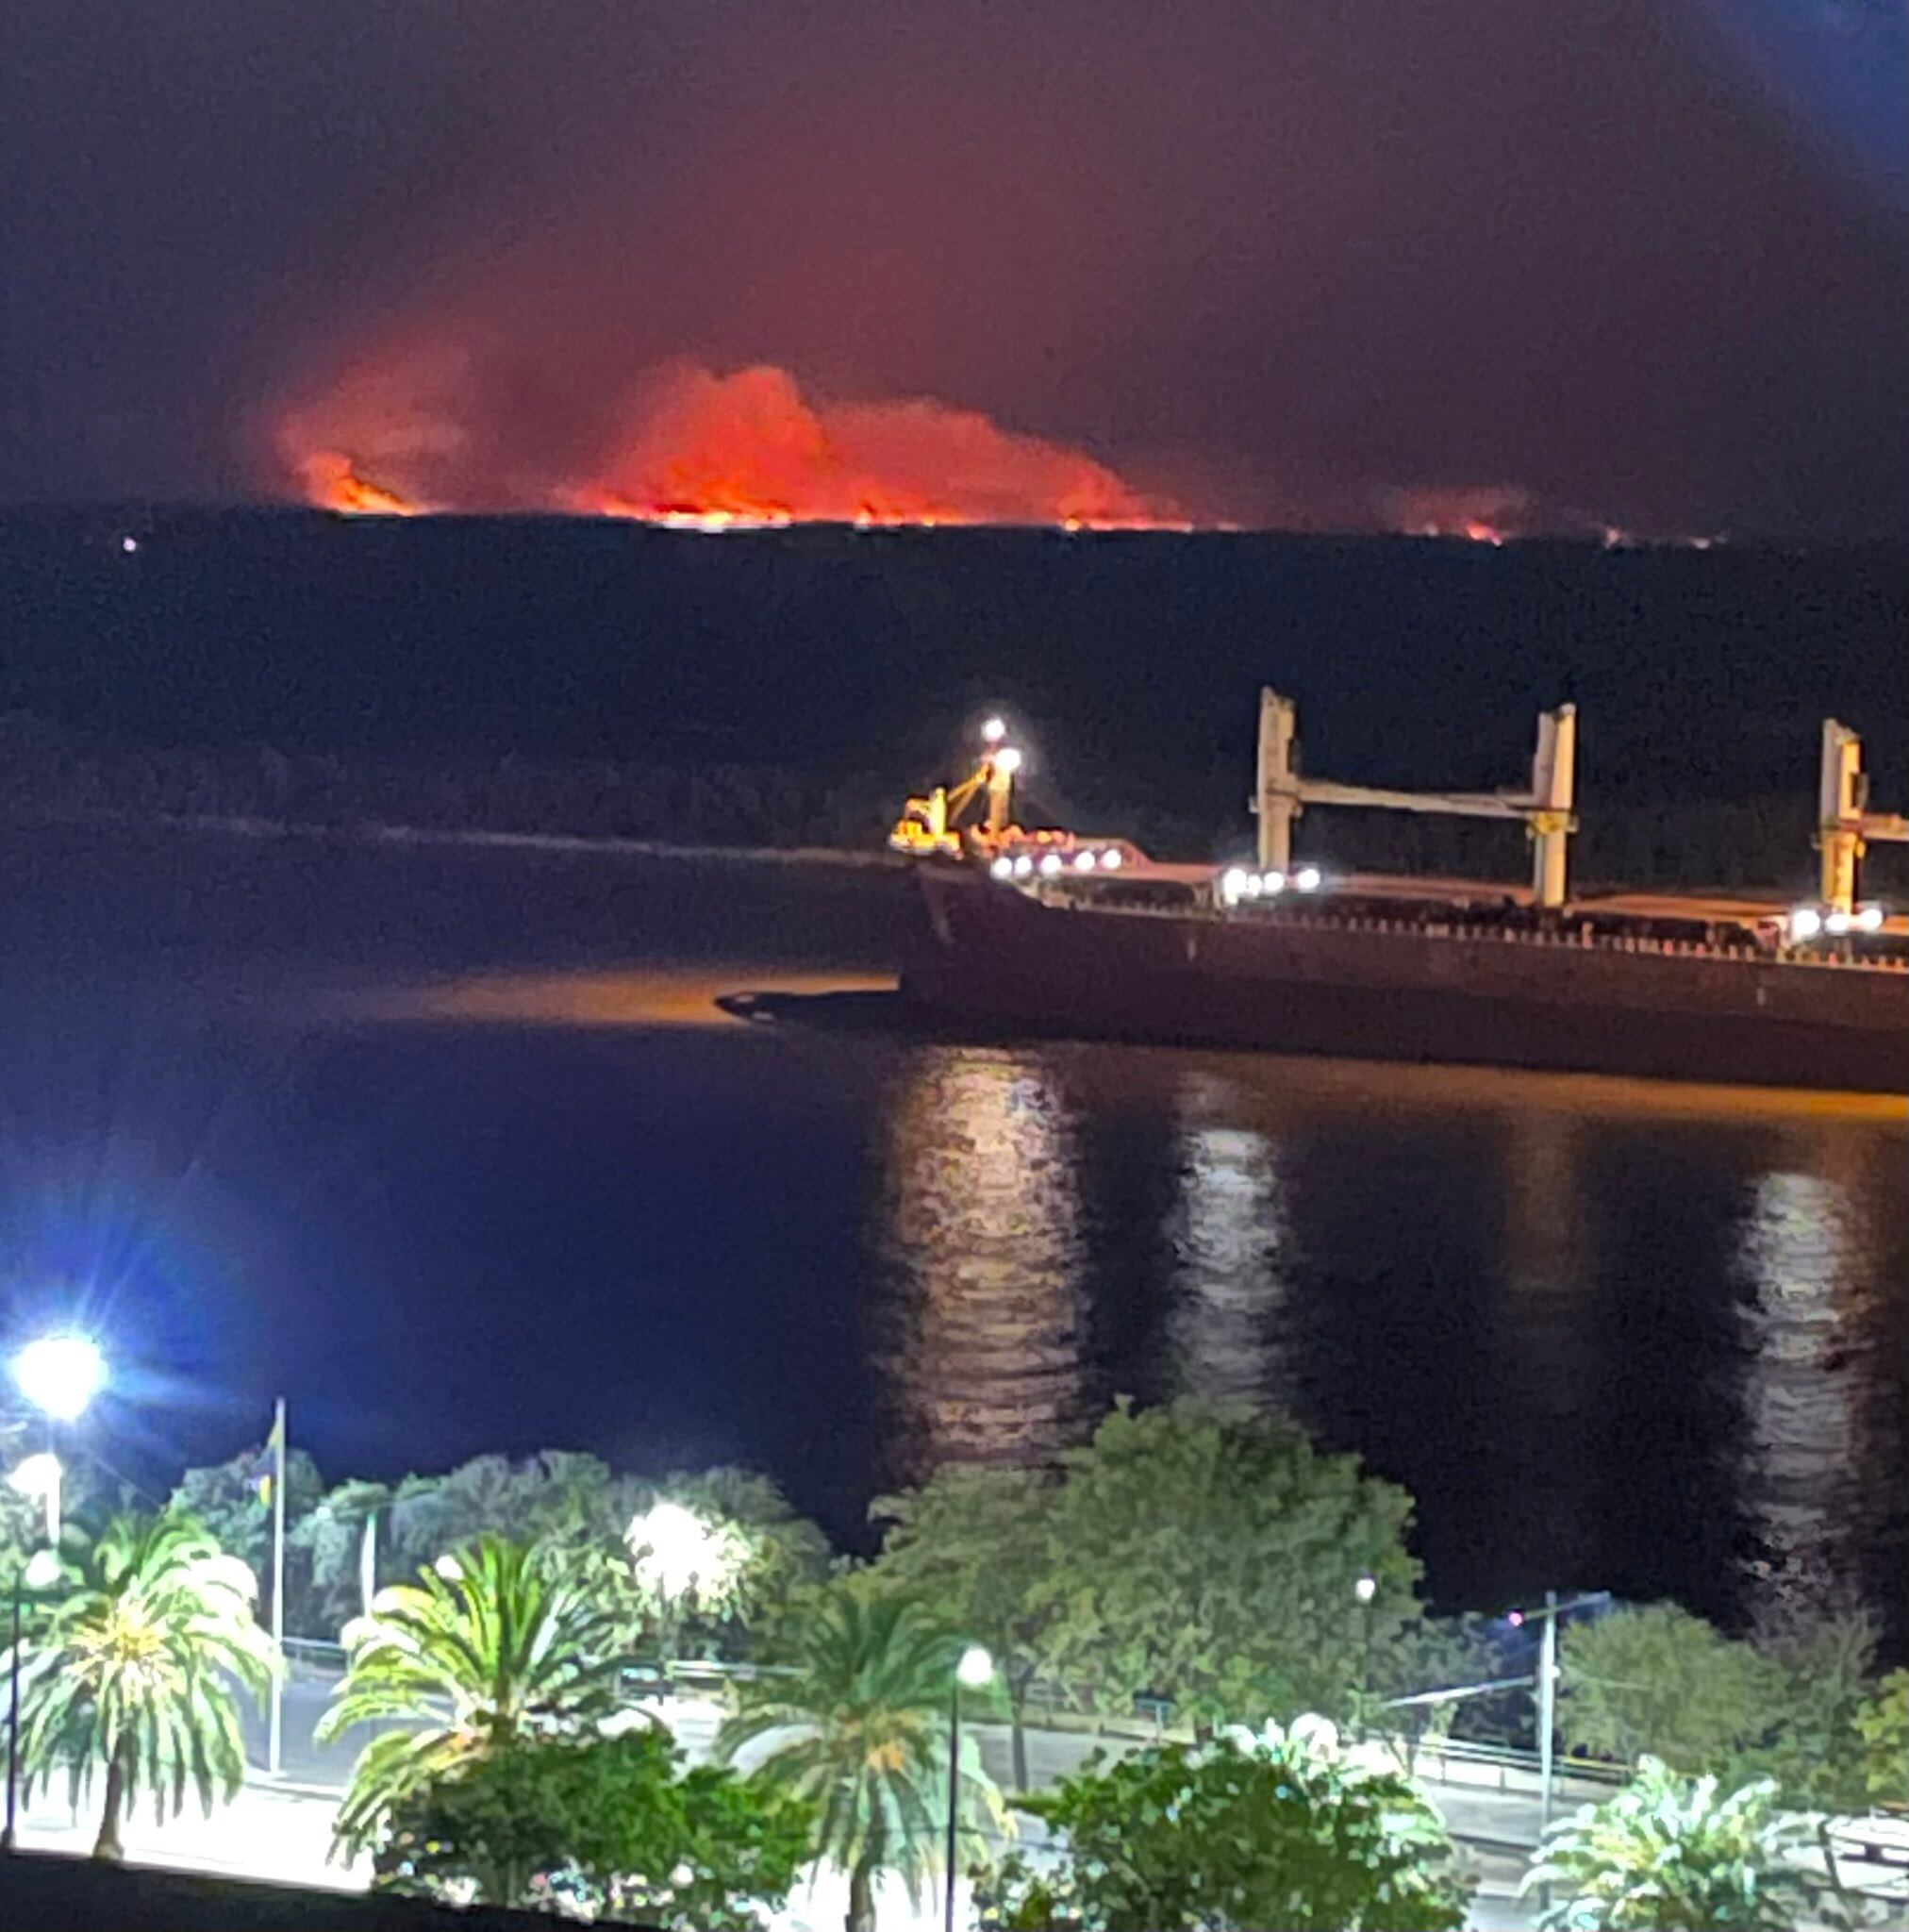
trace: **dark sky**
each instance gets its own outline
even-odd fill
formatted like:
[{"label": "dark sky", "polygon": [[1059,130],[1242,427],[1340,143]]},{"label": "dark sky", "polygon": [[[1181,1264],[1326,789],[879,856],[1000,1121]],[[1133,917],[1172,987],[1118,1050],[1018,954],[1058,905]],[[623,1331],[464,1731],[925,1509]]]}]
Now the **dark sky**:
[{"label": "dark sky", "polygon": [[1336,519],[1419,487],[1519,486],[1555,508],[1655,526],[1837,537],[1900,530],[1909,510],[1901,0],[956,0],[658,5],[631,0],[11,0],[0,21],[0,499],[262,492],[261,425],[285,399],[320,390],[370,345],[474,344],[511,412],[559,434],[662,357],[784,363],[824,394],[932,393],[1208,491],[1251,516]]}]

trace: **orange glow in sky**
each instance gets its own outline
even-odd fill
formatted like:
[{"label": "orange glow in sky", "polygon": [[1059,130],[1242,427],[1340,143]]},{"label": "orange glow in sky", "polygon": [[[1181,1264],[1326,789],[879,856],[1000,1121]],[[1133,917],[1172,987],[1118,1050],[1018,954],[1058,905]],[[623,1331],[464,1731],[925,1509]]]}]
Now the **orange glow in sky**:
[{"label": "orange glow in sky", "polygon": [[1001,426],[986,415],[924,397],[840,403],[808,398],[789,372],[765,363],[724,375],[684,361],[647,372],[605,409],[590,455],[526,461],[510,457],[466,362],[441,354],[369,361],[276,421],[273,436],[287,473],[304,500],[346,512],[402,514],[430,508],[550,510],[628,518],[669,527],[711,531],[826,521],[866,527],[1038,524],[1071,529],[1188,528],[1191,521],[1173,500],[1141,490],[1084,451]]}]

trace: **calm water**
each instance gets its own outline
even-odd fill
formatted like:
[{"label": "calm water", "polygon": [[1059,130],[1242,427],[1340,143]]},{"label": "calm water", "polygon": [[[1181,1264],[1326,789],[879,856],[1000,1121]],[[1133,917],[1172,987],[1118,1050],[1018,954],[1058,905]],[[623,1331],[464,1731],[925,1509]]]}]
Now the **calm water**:
[{"label": "calm water", "polygon": [[768,1469],[843,1540],[857,1540],[869,1495],[948,1457],[1040,1458],[1079,1437],[1114,1395],[1196,1392],[1281,1404],[1415,1491],[1431,1588],[1445,1604],[1496,1605],[1553,1583],[1679,1597],[1711,1615],[1739,1617],[1784,1563],[1836,1575],[1909,1645],[1909,1211],[1901,1105],[1083,1045],[966,1044],[724,1020],[714,994],[853,983],[888,965],[906,894],[880,875],[488,850],[359,850],[229,839],[41,833],[0,843],[0,1267],[16,1324],[79,1291],[128,1366],[94,1446],[143,1480],[257,1440],[278,1390],[328,1475],[440,1466],[487,1448],[585,1447],[643,1466],[737,1458]]}]

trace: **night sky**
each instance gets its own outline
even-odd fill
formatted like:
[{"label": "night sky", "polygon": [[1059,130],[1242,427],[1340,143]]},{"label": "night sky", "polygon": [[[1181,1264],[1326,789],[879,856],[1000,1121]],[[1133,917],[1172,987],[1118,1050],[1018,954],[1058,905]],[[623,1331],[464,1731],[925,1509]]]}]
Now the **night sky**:
[{"label": "night sky", "polygon": [[1908,512],[1903,8],[1887,0],[1287,0],[1176,6],[1112,0],[665,6],[480,0],[10,0],[0,44],[0,500],[267,496],[281,489],[270,425],[371,355],[463,356],[500,474],[540,449],[590,442],[639,371],[678,357],[722,371],[772,361],[827,398],[932,395],[1094,454],[1128,476],[1250,522],[1382,524],[1424,491],[1522,491],[1545,520],[1839,539],[1900,530]]}]

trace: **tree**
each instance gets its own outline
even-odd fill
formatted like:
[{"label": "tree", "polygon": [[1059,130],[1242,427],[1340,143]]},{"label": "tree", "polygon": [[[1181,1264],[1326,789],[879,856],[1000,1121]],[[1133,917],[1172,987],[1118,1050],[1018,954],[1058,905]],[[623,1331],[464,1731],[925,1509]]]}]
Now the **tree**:
[{"label": "tree", "polygon": [[1865,1747],[1862,1760],[1868,1797],[1873,1801],[1901,1803],[1909,1792],[1909,1669],[1898,1669],[1884,1678],[1875,1694],[1854,1717],[1854,1726]]},{"label": "tree", "polygon": [[[272,1553],[272,1510],[264,1479],[273,1469],[273,1453],[260,1444],[221,1464],[186,1470],[167,1506],[198,1521],[225,1551],[245,1563],[257,1580],[261,1595],[269,1587]],[[288,1452],[286,1511],[289,1560],[287,1581],[286,1627],[289,1633],[329,1637],[337,1627],[316,1611],[304,1565],[299,1558],[297,1528],[324,1498],[324,1481],[310,1455],[294,1447]]]},{"label": "tree", "polygon": [[1052,1669],[1051,1636],[1061,1621],[1062,1604],[1041,1589],[1053,1562],[1048,1521],[1055,1491],[1052,1482],[1031,1471],[959,1465],[942,1467],[922,1488],[874,1500],[871,1517],[890,1523],[880,1556],[865,1575],[868,1587],[935,1605],[964,1636],[982,1642],[994,1657],[1010,1715],[1014,1786],[1023,1791],[1028,1786],[1024,1726],[1025,1704],[1033,1680]]},{"label": "tree", "polygon": [[1039,1874],[1014,1859],[1002,1874],[999,1916],[1006,1924],[1030,1927],[1078,1926],[1085,1932],[1146,1932],[1146,1928],[1197,1928],[1202,1932],[1273,1926],[1334,1928],[1334,1932],[1434,1932],[1464,1924],[1468,1890],[1454,1875],[1452,1848],[1442,1823],[1415,1784],[1395,1774],[1359,1769],[1341,1756],[1333,1725],[1303,1716],[1287,1729],[1270,1724],[1261,1736],[1237,1730],[1203,1747],[1158,1745],[1064,1781],[1054,1792],[1023,1802],[1065,1838],[1059,1865]]},{"label": "tree", "polygon": [[565,1909],[691,1932],[759,1932],[769,1912],[779,1910],[809,1854],[814,1820],[805,1806],[707,1766],[683,1772],[679,1754],[664,1731],[647,1726],[612,1737],[521,1737],[418,1790],[395,1807],[375,1860],[375,1888],[448,1902]]},{"label": "tree", "polygon": [[[1404,1547],[1412,1503],[1402,1488],[1365,1474],[1355,1456],[1321,1454],[1290,1419],[1182,1402],[1139,1415],[1121,1405],[1102,1423],[1088,1445],[1068,1453],[1049,1519],[1050,1571],[1034,1594],[1035,1608],[1054,1613],[1049,1638],[1055,1669],[1109,1703],[1126,1704],[1140,1693],[1165,1694],[1194,1720],[1250,1719],[1349,1710],[1369,1654],[1415,1615],[1419,1564]],[[1369,1574],[1378,1586],[1370,1605],[1360,1607],[1354,1586]]]},{"label": "tree", "polygon": [[1751,1645],[1728,1640],[1702,1620],[1668,1603],[1616,1610],[1593,1622],[1568,1624],[1560,1638],[1560,1727],[1571,1747],[1631,1761],[1650,1753],[1679,1772],[1695,1773],[1730,1767],[1768,1730],[1784,1686],[1781,1673]]},{"label": "tree", "polygon": [[396,1720],[408,1726],[374,1737],[359,1755],[334,1829],[338,1844],[355,1853],[374,1845],[391,1807],[420,1788],[523,1735],[590,1730],[615,1709],[619,1665],[610,1621],[558,1556],[487,1536],[420,1574],[420,1582],[380,1591],[371,1615],[345,1626],[348,1669],[317,1729],[324,1740],[361,1724]]},{"label": "tree", "polygon": [[272,1681],[274,1651],[254,1614],[255,1583],[251,1571],[190,1517],[169,1511],[156,1515],[120,1514],[81,1552],[67,1587],[37,1614],[29,1646],[23,1642],[22,1756],[29,1788],[63,1768],[75,1804],[103,1772],[104,1792],[95,1857],[119,1858],[124,1811],[144,1795],[160,1820],[182,1807],[189,1789],[206,1812],[237,1793],[245,1769],[237,1689],[263,1695]]},{"label": "tree", "polygon": [[[731,1761],[751,1743],[767,1745],[759,1774],[770,1786],[812,1805],[818,1816],[816,1853],[832,1860],[849,1877],[848,1932],[873,1932],[875,1885],[884,1872],[898,1874],[918,1902],[927,1877],[939,1869],[948,1799],[948,1715],[960,1639],[916,1606],[889,1596],[868,1601],[854,1590],[839,1587],[818,1594],[791,1628],[787,1671],[756,1676],[742,1687],[738,1712],[718,1735],[718,1755]],[[999,1794],[982,1771],[971,1733],[964,1733],[958,1779],[960,1814],[974,1830],[1002,1821]]]},{"label": "tree", "polygon": [[[385,1541],[391,1565],[406,1574],[485,1532],[573,1554],[619,1621],[626,1648],[678,1654],[745,1654],[795,1591],[822,1579],[830,1560],[829,1545],[819,1527],[794,1512],[772,1480],[727,1467],[655,1478],[618,1474],[593,1456],[549,1450],[516,1463],[501,1456],[478,1457],[440,1477],[407,1477],[384,1505]],[[719,1574],[699,1575],[689,1591],[671,1595],[642,1565],[645,1549],[632,1532],[662,1502],[699,1518],[728,1556]],[[342,1525],[313,1521],[314,1539],[331,1546],[322,1558],[333,1577],[357,1558],[344,1555]],[[345,1498],[341,1519],[368,1500]]]},{"label": "tree", "polygon": [[1808,1820],[1780,1814],[1777,1784],[1764,1778],[1726,1791],[1715,1777],[1686,1779],[1654,1757],[1645,1757],[1634,1781],[1604,1805],[1583,1808],[1550,1830],[1521,1885],[1524,1892],[1550,1887],[1554,1900],[1539,1918],[1541,1932],[1691,1932],[1691,1928],[1728,1926],[1749,1932],[1788,1932],[1809,1916],[1810,1890],[1796,1861],[1812,1838]]},{"label": "tree", "polygon": [[327,1491],[321,1502],[289,1530],[288,1540],[309,1567],[310,1619],[324,1633],[339,1630],[354,1617],[370,1610],[370,1598],[375,1595],[376,1553],[379,1519],[392,1508],[397,1492],[387,1484],[349,1478]]}]

